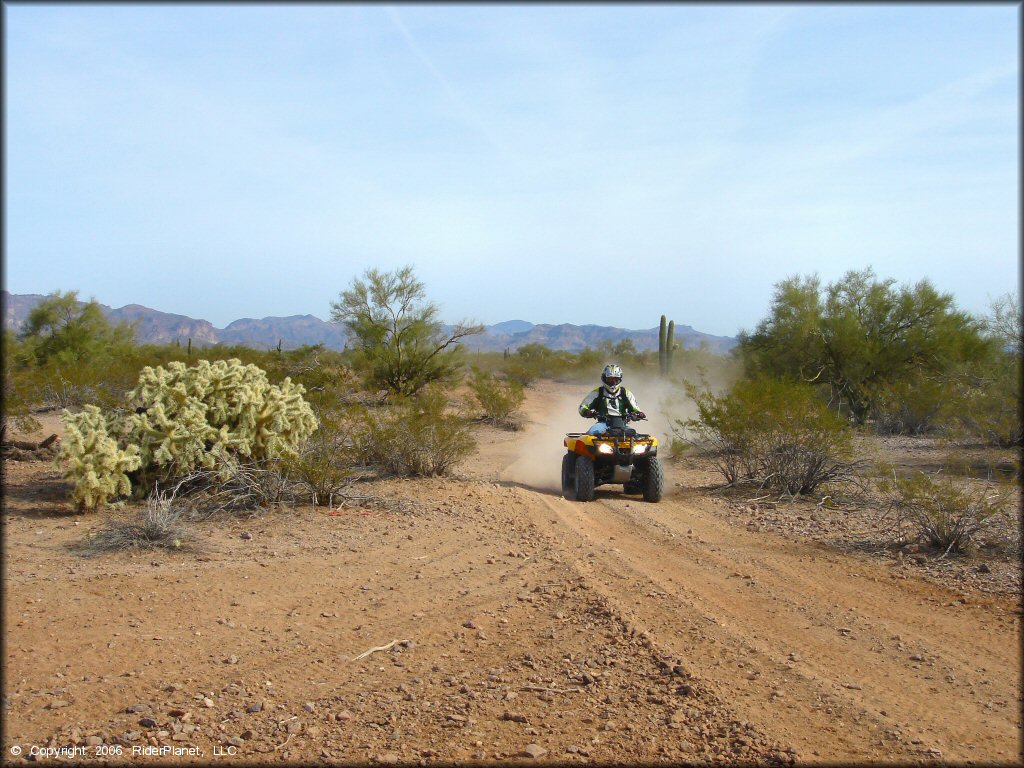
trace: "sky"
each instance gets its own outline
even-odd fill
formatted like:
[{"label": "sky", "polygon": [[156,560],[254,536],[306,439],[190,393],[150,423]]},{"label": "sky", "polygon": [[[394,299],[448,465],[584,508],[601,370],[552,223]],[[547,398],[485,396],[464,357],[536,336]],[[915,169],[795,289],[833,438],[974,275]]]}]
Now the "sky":
[{"label": "sky", "polygon": [[224,325],[236,319],[309,314],[328,320],[332,301],[370,267],[390,271],[411,263],[446,321],[567,323],[651,329],[663,315],[707,333],[732,336],[768,315],[774,285],[788,276],[818,274],[825,284],[866,266],[902,285],[927,278],[969,312],[985,313],[992,298],[1019,290],[1020,9],[1016,4],[402,5],[4,4],[4,287],[13,294],[69,291],[114,307],[135,303]]}]

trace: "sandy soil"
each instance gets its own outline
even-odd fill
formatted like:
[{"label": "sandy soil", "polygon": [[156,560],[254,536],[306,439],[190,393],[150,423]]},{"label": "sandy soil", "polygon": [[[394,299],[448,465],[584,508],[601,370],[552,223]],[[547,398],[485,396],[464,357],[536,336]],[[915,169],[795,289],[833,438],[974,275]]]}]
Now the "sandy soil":
[{"label": "sandy soil", "polygon": [[[587,505],[561,499],[557,487],[562,432],[581,426],[573,410],[583,393],[547,383],[529,392],[530,426],[516,433],[481,427],[479,453],[452,479],[378,481],[367,491],[408,502],[408,510],[305,508],[195,524],[200,550],[78,557],[69,548],[102,521],[74,514],[64,499],[67,487],[51,464],[5,462],[3,757],[25,760],[32,749],[78,746],[77,760],[416,763],[509,760],[575,762],[1018,762],[1021,757],[1020,591],[990,590],[966,578],[954,589],[901,557],[838,548],[785,528],[750,521],[755,511],[708,493],[708,468],[668,465],[669,494],[656,506],[608,489]],[[178,750],[159,755],[139,754],[141,748]]]}]

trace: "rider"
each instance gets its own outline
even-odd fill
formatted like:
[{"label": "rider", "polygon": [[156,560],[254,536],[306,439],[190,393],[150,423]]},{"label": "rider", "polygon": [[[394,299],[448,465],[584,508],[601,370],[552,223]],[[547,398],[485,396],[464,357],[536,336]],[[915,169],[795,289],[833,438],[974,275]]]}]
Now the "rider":
[{"label": "rider", "polygon": [[627,414],[634,414],[636,419],[645,419],[646,415],[640,410],[631,391],[621,385],[622,379],[622,370],[618,364],[607,364],[603,370],[601,377],[603,386],[594,389],[584,398],[579,407],[579,414],[585,418],[597,418],[602,419],[588,430],[588,434],[602,434],[608,427],[607,420],[611,417],[621,417]]}]

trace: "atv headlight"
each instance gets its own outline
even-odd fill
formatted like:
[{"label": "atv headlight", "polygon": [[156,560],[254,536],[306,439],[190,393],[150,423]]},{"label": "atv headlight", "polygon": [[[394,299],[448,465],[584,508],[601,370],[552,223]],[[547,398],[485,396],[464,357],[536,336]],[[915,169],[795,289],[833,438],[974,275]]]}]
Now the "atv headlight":
[{"label": "atv headlight", "polygon": [[613,449],[611,445],[606,443],[598,444],[598,452],[606,454],[610,454],[613,453]]},{"label": "atv headlight", "polygon": [[632,451],[633,454],[639,454],[644,453],[647,449],[647,444],[637,444],[633,446]]}]

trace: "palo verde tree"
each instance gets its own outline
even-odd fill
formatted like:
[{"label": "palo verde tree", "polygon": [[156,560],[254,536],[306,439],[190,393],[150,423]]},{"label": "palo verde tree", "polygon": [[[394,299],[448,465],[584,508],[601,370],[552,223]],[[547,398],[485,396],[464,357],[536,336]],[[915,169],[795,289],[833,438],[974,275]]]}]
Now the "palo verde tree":
[{"label": "palo verde tree", "polygon": [[963,385],[955,402],[956,418],[967,433],[980,438],[989,443],[1006,447],[1024,444],[1024,413],[1022,409],[1024,338],[1020,301],[1015,294],[1005,294],[991,302],[991,313],[985,320],[987,334],[992,346],[991,354],[985,362],[971,364],[962,378]]},{"label": "palo verde tree", "polygon": [[383,272],[376,269],[368,269],[361,278],[353,279],[351,286],[340,294],[339,301],[331,303],[331,320],[345,325],[355,343],[356,365],[367,372],[371,383],[399,396],[412,396],[429,383],[450,378],[459,367],[460,340],[470,335],[483,333],[483,326],[461,323],[446,331],[438,317],[440,308],[427,300],[424,284],[416,278],[411,265],[392,272]]},{"label": "palo verde tree", "polygon": [[57,291],[40,301],[31,311],[18,336],[23,345],[24,361],[42,364],[53,358],[66,364],[102,357],[131,345],[134,337],[132,326],[125,324],[112,325],[105,317],[98,303],[94,300],[84,303],[78,301],[78,291],[61,292]]},{"label": "palo verde tree", "polygon": [[983,322],[956,308],[952,295],[938,292],[928,280],[897,288],[893,279],[879,280],[871,269],[847,272],[844,277],[822,289],[818,276],[788,278],[776,285],[769,316],[758,324],[753,333],[740,333],[739,348],[748,373],[795,377],[804,381],[828,384],[834,401],[839,398],[859,425],[865,423],[881,391],[895,383],[909,381],[921,375],[942,378],[965,364],[986,359],[991,351],[991,342],[985,338]]}]

